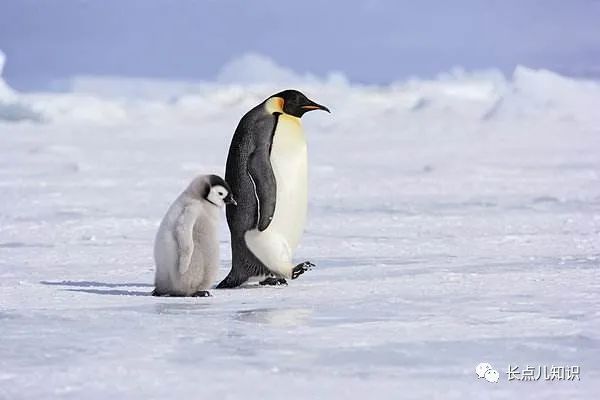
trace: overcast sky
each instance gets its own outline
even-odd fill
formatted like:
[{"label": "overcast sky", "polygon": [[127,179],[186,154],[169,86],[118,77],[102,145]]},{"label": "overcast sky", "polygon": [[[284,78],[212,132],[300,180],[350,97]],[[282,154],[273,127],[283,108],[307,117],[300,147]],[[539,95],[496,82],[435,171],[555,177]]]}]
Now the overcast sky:
[{"label": "overcast sky", "polygon": [[18,89],[47,88],[50,82],[81,74],[115,75],[208,80],[214,77],[221,66],[233,57],[248,52],[262,53],[299,72],[322,74],[332,70],[342,71],[354,82],[383,83],[413,75],[427,77],[457,66],[473,69],[497,67],[508,73],[518,64],[547,68],[571,75],[600,77],[600,0],[406,0],[323,1],[243,0],[0,0],[0,47],[7,55],[5,78]]}]

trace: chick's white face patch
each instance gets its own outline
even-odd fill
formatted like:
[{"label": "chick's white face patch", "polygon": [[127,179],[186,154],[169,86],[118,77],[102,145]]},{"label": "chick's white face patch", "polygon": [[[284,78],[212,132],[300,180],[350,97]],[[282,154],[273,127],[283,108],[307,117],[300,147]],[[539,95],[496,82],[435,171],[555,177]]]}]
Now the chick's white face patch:
[{"label": "chick's white face patch", "polygon": [[220,185],[214,185],[216,186],[212,186],[207,197],[207,200],[220,207],[224,206],[224,200],[228,195],[229,193],[227,189]]}]

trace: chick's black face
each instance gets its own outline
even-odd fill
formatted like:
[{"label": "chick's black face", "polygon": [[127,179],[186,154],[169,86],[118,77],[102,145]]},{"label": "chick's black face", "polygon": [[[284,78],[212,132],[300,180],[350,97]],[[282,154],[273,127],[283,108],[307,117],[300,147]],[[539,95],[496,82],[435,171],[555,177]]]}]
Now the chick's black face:
[{"label": "chick's black face", "polygon": [[284,100],[283,111],[287,114],[300,118],[308,111],[319,110],[330,112],[328,108],[324,106],[314,102],[306,97],[304,94],[296,90],[286,90],[271,97],[279,97]]}]

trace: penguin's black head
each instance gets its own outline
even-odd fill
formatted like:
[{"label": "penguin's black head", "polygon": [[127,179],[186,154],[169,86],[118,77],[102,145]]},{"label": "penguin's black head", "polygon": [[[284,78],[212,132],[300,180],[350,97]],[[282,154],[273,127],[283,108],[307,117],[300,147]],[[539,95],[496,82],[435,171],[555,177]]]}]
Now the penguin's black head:
[{"label": "penguin's black head", "polygon": [[289,89],[278,93],[270,97],[268,101],[281,99],[277,105],[277,109],[280,107],[282,112],[299,118],[303,116],[304,113],[315,110],[321,110],[331,112],[328,108],[309,99],[302,93],[296,90]]},{"label": "penguin's black head", "polygon": [[224,179],[217,175],[207,175],[208,182],[204,194],[204,199],[217,206],[221,207],[225,204],[237,205],[236,201],[233,197],[232,192],[230,187]]}]

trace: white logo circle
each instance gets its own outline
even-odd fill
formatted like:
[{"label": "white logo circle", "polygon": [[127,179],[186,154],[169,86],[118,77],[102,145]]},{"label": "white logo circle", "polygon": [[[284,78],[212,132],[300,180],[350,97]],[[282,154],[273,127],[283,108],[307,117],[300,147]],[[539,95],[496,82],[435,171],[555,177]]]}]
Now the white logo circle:
[{"label": "white logo circle", "polygon": [[476,366],[475,371],[476,373],[479,378],[484,378],[487,371],[493,369],[491,365],[488,363],[480,363]]}]

